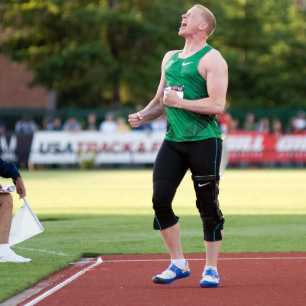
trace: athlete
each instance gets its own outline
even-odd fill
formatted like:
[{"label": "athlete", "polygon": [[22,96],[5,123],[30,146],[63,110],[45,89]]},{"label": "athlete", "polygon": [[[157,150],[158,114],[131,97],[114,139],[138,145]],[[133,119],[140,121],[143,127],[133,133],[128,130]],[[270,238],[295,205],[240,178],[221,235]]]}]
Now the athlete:
[{"label": "athlete", "polygon": [[129,122],[132,127],[137,127],[160,116],[164,111],[167,117],[168,127],[165,138],[155,161],[153,175],[153,208],[155,213],[154,228],[159,230],[171,258],[171,263],[167,269],[153,277],[153,283],[168,284],[178,279],[188,277],[191,272],[183,253],[180,235],[179,219],[172,210],[172,202],[177,188],[188,169],[190,169],[197,199],[196,204],[203,222],[204,242],[206,249],[206,262],[200,282],[200,287],[219,287],[220,278],[217,269],[218,256],[220,251],[223,229],[224,219],[220,209],[218,200],[219,170],[222,147],[221,132],[215,116],[221,114],[225,108],[228,83],[228,70],[226,62],[220,53],[206,42],[216,28],[216,20],[212,12],[207,8],[201,5],[195,5],[182,15],[181,25],[178,34],[186,40],[183,50],[168,51],[162,62],[160,83],[155,96],[143,110],[129,115]]},{"label": "athlete", "polygon": [[[24,263],[29,262],[32,260],[21,256],[16,254],[10,247],[8,243],[12,217],[13,201],[12,197],[9,193],[5,193],[1,192],[1,185],[0,188],[0,263],[6,262],[17,263]],[[0,176],[7,178],[12,178],[14,183],[16,186],[16,190],[20,197],[24,198],[26,194],[26,190],[22,179],[19,172],[16,168],[12,163],[7,163],[0,159]]]}]

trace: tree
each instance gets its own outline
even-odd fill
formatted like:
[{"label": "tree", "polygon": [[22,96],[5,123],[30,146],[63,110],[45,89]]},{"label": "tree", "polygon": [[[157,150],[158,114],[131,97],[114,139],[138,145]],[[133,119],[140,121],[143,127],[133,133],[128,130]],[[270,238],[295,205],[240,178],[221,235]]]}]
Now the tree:
[{"label": "tree", "polygon": [[[34,81],[58,92],[60,105],[96,106],[101,104],[116,105],[122,103],[145,104],[153,95],[159,80],[161,59],[167,50],[182,48],[183,41],[176,35],[181,14],[195,2],[188,0],[183,1],[175,0],[87,0],[31,0],[27,1],[6,1],[0,7],[0,16],[3,21],[2,27],[6,33],[0,50],[15,60],[26,63],[34,74]],[[218,24],[216,33],[209,41],[212,45],[220,50],[229,63],[230,73],[230,85],[229,92],[231,105],[243,108],[292,105],[305,106],[306,95],[304,81],[306,74],[305,70],[306,50],[306,16],[300,1],[284,0],[231,0],[223,1],[198,1],[209,7],[216,15]]]},{"label": "tree", "polygon": [[[121,101],[140,101],[140,97],[147,99],[152,95],[153,87],[157,82],[162,54],[170,44],[175,45],[176,37],[168,30],[168,26],[174,24],[173,29],[177,23],[178,10],[173,4],[173,0],[166,3],[157,1],[148,3],[147,1],[97,1],[32,0],[25,2],[8,1],[0,9],[4,30],[10,30],[2,44],[1,51],[7,54],[14,60],[26,63],[34,74],[34,81],[56,91],[61,105],[73,105],[92,106],[107,102],[115,104]],[[156,16],[161,16],[157,23]]]}]

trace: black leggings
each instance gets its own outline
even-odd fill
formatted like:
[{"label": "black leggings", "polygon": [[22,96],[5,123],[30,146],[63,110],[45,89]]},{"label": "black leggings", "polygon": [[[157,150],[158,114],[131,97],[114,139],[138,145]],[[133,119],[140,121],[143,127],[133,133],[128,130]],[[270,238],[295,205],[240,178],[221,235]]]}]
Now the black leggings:
[{"label": "black leggings", "polygon": [[177,188],[189,168],[191,171],[197,199],[196,204],[203,222],[204,240],[209,241],[217,241],[222,239],[221,230],[223,229],[224,219],[220,209],[218,199],[219,171],[222,148],[222,140],[215,138],[211,138],[203,141],[185,142],[174,142],[165,140],[161,147],[155,162],[153,176],[153,208],[155,212],[154,225],[154,229],[163,230],[176,224],[179,218],[175,215],[172,209],[172,202]]}]

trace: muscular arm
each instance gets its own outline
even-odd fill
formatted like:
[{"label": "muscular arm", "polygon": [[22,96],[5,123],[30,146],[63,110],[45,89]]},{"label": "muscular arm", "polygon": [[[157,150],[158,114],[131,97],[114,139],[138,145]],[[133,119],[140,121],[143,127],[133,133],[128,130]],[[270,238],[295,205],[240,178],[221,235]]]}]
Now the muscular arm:
[{"label": "muscular arm", "polygon": [[207,54],[204,59],[200,62],[199,71],[206,80],[207,84],[208,97],[203,99],[193,100],[180,99],[175,92],[171,91],[167,94],[164,100],[164,104],[170,106],[184,109],[190,111],[202,114],[219,114],[223,112],[225,108],[226,102],[226,96],[228,84],[228,69],[227,65],[225,61],[218,51],[213,50],[211,54]]},{"label": "muscular arm", "polygon": [[164,104],[163,106],[162,100],[164,92],[165,82],[164,67],[167,62],[170,58],[176,51],[170,51],[165,54],[165,55],[162,62],[161,69],[161,76],[159,85],[156,93],[154,97],[148,104],[145,108],[137,113],[129,115],[129,123],[130,123],[132,127],[137,127],[144,123],[151,121],[159,117],[163,114],[164,108]]},{"label": "muscular arm", "polygon": [[164,110],[164,108],[163,106],[160,102],[152,105],[147,109],[146,108],[140,112],[140,117],[141,115],[145,122],[148,122],[158,118],[163,114]]}]

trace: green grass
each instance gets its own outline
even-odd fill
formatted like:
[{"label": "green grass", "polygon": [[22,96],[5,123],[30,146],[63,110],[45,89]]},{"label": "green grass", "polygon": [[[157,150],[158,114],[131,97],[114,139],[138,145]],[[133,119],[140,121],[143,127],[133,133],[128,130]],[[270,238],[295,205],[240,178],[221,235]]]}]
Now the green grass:
[{"label": "green grass", "polygon": [[[151,170],[91,171],[67,171],[38,171],[24,174],[31,206],[43,222],[46,228],[45,233],[21,244],[16,247],[17,253],[34,258],[32,263],[23,265],[9,264],[0,264],[0,301],[30,286],[42,278],[85,255],[124,253],[158,253],[165,252],[158,233],[152,230],[151,189]],[[226,173],[221,185],[221,205],[226,218],[226,228],[223,252],[231,252],[306,251],[305,237],[306,233],[306,170],[231,170]],[[187,175],[178,190],[174,204],[177,214],[181,216],[182,236],[185,252],[203,252],[201,224],[195,205],[195,199],[189,174]],[[16,207],[18,207],[18,202],[16,197]]]}]

